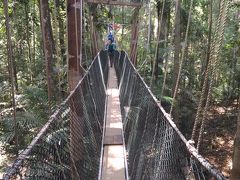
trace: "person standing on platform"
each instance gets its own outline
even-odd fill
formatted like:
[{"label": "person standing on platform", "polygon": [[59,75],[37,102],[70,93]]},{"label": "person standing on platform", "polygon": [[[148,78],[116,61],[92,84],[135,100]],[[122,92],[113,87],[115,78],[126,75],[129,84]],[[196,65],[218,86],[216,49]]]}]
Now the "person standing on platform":
[{"label": "person standing on platform", "polygon": [[114,43],[110,40],[108,40],[108,44],[109,42],[108,47],[108,51],[110,62],[110,66],[112,67],[113,66],[114,56],[114,52],[116,47],[115,43]]}]

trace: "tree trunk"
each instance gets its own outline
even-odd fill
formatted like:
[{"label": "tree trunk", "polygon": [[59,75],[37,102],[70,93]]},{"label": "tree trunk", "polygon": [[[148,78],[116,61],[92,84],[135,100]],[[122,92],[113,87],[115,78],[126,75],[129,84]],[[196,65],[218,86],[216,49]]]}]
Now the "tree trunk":
[{"label": "tree trunk", "polygon": [[[16,49],[14,54],[14,50],[12,53],[13,53],[13,59],[12,57],[13,64],[13,68],[14,80],[15,90],[17,93],[19,89],[18,86],[17,70],[16,60],[15,62],[16,55],[14,56],[15,53],[17,54],[17,42],[14,42],[16,43],[11,45],[14,47],[16,47]],[[16,20],[15,22],[16,18],[16,0],[14,0],[13,13],[13,22],[15,26],[16,24]]]},{"label": "tree trunk", "polygon": [[[81,66],[82,50],[82,4],[82,0],[67,0],[67,19],[68,19],[67,23],[68,27],[67,31],[68,37],[68,82],[70,91],[74,90],[74,89],[81,78],[83,74]],[[80,179],[80,175],[78,169],[80,169],[83,164],[82,160],[83,154],[81,146],[83,142],[82,135],[83,132],[81,124],[83,114],[82,105],[80,104],[81,100],[81,96],[75,93],[73,97],[70,102],[71,113],[70,124],[70,149],[71,167],[71,171],[72,179],[75,180]],[[77,93],[80,93],[78,89]]]},{"label": "tree trunk", "polygon": [[61,87],[61,80],[62,82],[60,70],[62,66],[60,65],[62,65],[61,61],[62,61],[61,55],[61,51],[59,39],[59,25],[58,21],[59,17],[59,0],[54,0],[54,10],[53,17],[54,21],[53,19],[54,29],[54,36],[56,52],[56,62],[57,70],[58,86],[58,90],[59,96],[57,96],[57,100],[59,104],[61,100],[60,92],[61,93],[62,92]]},{"label": "tree trunk", "polygon": [[18,155],[18,131],[16,115],[16,109],[15,96],[14,79],[14,73],[13,54],[11,38],[11,29],[9,20],[8,7],[8,0],[4,0],[4,7],[5,21],[6,31],[7,39],[7,43],[8,61],[8,65],[10,80],[11,88],[11,92],[12,104],[13,110],[14,128],[15,139],[16,151],[16,155]]},{"label": "tree trunk", "polygon": [[63,9],[62,5],[61,5],[59,0],[54,0],[57,16],[58,26],[59,30],[58,33],[58,39],[61,51],[62,65],[64,66],[66,63],[65,50],[66,52],[65,45],[65,40],[64,42],[65,34],[65,30],[63,20],[60,13],[60,10]]},{"label": "tree trunk", "polygon": [[174,42],[174,64],[173,81],[173,87],[172,85],[173,92],[174,94],[174,89],[176,85],[179,69],[179,67],[181,47],[180,42],[181,44],[180,28],[181,24],[180,23],[180,14],[181,16],[180,10],[181,4],[181,0],[176,0],[176,8],[175,25]]},{"label": "tree trunk", "polygon": [[[237,127],[237,131],[235,135],[234,143],[233,156],[233,167],[231,173],[230,180],[239,180],[240,178],[240,104],[237,106],[239,106],[238,113]],[[239,101],[240,103],[240,99],[239,97]]]},{"label": "tree trunk", "polygon": [[[32,33],[33,31],[32,39],[33,37],[32,42],[32,44],[33,42],[32,47],[33,48],[32,53],[33,67],[32,72],[33,70],[33,76],[35,79],[36,69],[36,34],[35,30],[36,30],[35,24],[33,19],[32,22]],[[34,0],[33,3],[33,9],[34,17],[36,13],[35,10],[36,12],[36,6],[35,8],[36,4],[36,0]]]},{"label": "tree trunk", "polygon": [[[169,4],[167,11],[167,23],[165,29],[165,37],[164,48],[167,49],[168,47],[168,39],[170,27],[171,13],[170,5],[169,1],[167,1]],[[168,68],[169,64],[168,61],[169,57],[169,53],[166,53],[165,60],[164,69],[164,73],[162,86],[161,95],[160,93],[161,97],[161,99],[164,95],[165,87],[166,83]]]},{"label": "tree trunk", "polygon": [[[195,77],[192,75],[195,74],[194,59],[190,58],[188,58],[187,65],[188,70],[189,74],[187,75],[189,80],[188,81],[187,86],[186,84],[186,89],[189,89],[191,92],[194,87],[195,81]],[[190,52],[192,51],[192,47],[193,48],[191,43],[189,43],[188,50]]]},{"label": "tree trunk", "polygon": [[165,1],[161,3],[159,1],[157,6],[158,12],[158,23],[157,38],[157,42],[155,56],[155,60],[154,58],[155,64],[154,62],[155,66],[153,69],[154,73],[153,79],[156,80],[157,80],[158,76],[160,73],[159,64],[163,65],[164,56],[163,58],[164,52],[162,51],[163,52],[159,51],[164,48],[165,42],[164,44],[166,30],[168,18],[168,13],[170,6],[169,2],[170,1],[166,0]]},{"label": "tree trunk", "polygon": [[15,90],[17,94],[19,89],[18,83],[17,72],[17,68],[15,59],[13,57],[13,63],[12,61],[13,65],[13,69],[14,81]]},{"label": "tree trunk", "polygon": [[49,7],[48,0],[40,0],[41,21],[42,31],[43,43],[45,60],[46,72],[47,83],[48,91],[48,97],[49,115],[51,112],[51,103],[52,103],[54,99],[56,94],[55,93],[54,72],[53,74],[54,56],[53,58],[54,50],[54,46],[52,30],[51,22],[50,17],[50,11]]},{"label": "tree trunk", "polygon": [[[235,92],[237,88],[238,89],[239,85],[238,87],[239,81],[235,80],[237,79],[237,68],[239,53],[240,50],[239,45],[238,43],[235,43],[233,49],[233,55],[231,63],[232,62],[231,72],[230,70],[231,74],[230,78],[232,78],[228,81],[230,82],[229,87],[231,87],[231,92],[230,90],[229,98],[234,98],[233,94],[233,92],[235,96]],[[239,22],[240,20],[240,10],[238,10],[235,15],[235,22]],[[236,25],[235,28],[235,33],[240,32],[240,26],[238,25]]]},{"label": "tree trunk", "polygon": [[33,79],[32,66],[32,60],[31,45],[31,39],[29,33],[29,17],[28,15],[29,11],[28,2],[26,2],[25,5],[25,10],[26,26],[26,38],[28,50],[28,57],[29,63],[28,67],[27,65],[30,78],[31,83]]},{"label": "tree trunk", "polygon": [[[122,40],[120,41],[123,41],[124,32],[124,28],[125,24],[124,26],[125,21],[124,16],[125,12],[124,14],[125,10],[123,5],[122,10],[122,31],[121,36]],[[150,2],[149,3],[150,5]]]},{"label": "tree trunk", "polygon": [[147,41],[146,50],[147,48],[147,53],[150,53],[150,47],[151,39],[152,25],[152,20],[151,5],[151,0],[148,5],[148,17],[149,15],[148,20],[148,28]]},{"label": "tree trunk", "polygon": [[132,33],[131,40],[130,55],[130,59],[135,66],[137,65],[137,49],[138,37],[139,21],[139,8],[136,8],[134,11],[134,12],[132,20]]},{"label": "tree trunk", "polygon": [[202,78],[203,77],[202,79],[201,77],[201,84],[200,88],[201,87],[203,86],[205,74],[209,63],[210,55],[211,48],[212,36],[212,26],[213,18],[212,14],[213,16],[212,11],[213,13],[212,9],[213,11],[212,2],[213,4],[212,0],[210,0],[209,3],[209,7],[208,22],[209,31],[208,34],[208,41],[207,50],[206,57],[206,61],[207,62],[203,63],[203,70],[204,72],[200,74],[203,74]]},{"label": "tree trunk", "polygon": [[97,5],[95,4],[91,4],[90,6],[89,4],[90,18],[90,33],[91,31],[90,35],[92,46],[92,58],[93,58],[97,55],[98,51],[98,42],[97,37],[95,24],[96,18],[96,13]]},{"label": "tree trunk", "polygon": [[95,28],[94,19],[94,15],[91,15],[90,18],[90,24],[91,34],[92,50],[92,59],[96,56],[98,52],[98,48],[97,37]]},{"label": "tree trunk", "polygon": [[[180,66],[180,60],[181,44],[180,46],[181,40],[181,18],[180,20],[181,14],[181,0],[176,0],[176,13],[175,17],[174,40],[174,67],[173,78],[172,95],[173,98],[174,94],[174,90],[175,90],[178,77],[179,70]],[[175,103],[174,107],[175,107],[173,111],[172,110],[172,115],[174,119],[174,121],[178,126],[179,124],[179,118],[180,114],[179,109],[179,102],[176,98],[174,103],[173,101],[174,105]],[[170,112],[171,114],[171,109]]]}]

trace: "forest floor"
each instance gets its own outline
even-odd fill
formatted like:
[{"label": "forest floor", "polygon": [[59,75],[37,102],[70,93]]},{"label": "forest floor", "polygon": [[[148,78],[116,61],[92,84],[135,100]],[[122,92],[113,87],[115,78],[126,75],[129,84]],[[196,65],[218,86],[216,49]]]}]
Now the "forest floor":
[{"label": "forest floor", "polygon": [[6,170],[6,168],[10,166],[16,157],[17,156],[10,156],[3,150],[1,142],[0,143],[0,180],[3,178],[3,175]]},{"label": "forest floor", "polygon": [[212,107],[209,113],[209,121],[207,122],[202,144],[201,143],[201,148],[200,153],[209,160],[210,163],[217,167],[226,177],[230,177],[230,171],[232,167],[232,159],[234,139],[235,134],[237,126],[237,104],[236,102],[229,105],[217,105]]}]

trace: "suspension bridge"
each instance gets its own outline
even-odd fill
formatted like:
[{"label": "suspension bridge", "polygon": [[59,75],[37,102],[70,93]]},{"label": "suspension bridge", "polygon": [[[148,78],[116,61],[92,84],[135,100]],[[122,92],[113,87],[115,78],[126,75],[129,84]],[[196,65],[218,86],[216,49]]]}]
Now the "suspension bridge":
[{"label": "suspension bridge", "polygon": [[109,64],[107,51],[100,51],[83,77],[75,88],[65,100],[52,115],[30,144],[19,156],[8,170],[4,173],[4,180],[13,179],[51,179],[66,180],[70,179],[93,180],[106,180],[110,179],[119,180],[138,180],[142,179],[151,180],[217,179],[221,180],[226,179],[221,173],[198,153],[197,149],[190,144],[176,126],[170,116],[165,111],[159,102],[152,93],[130,61],[127,54],[123,51],[119,52],[116,51],[114,57],[114,67],[110,69]]}]

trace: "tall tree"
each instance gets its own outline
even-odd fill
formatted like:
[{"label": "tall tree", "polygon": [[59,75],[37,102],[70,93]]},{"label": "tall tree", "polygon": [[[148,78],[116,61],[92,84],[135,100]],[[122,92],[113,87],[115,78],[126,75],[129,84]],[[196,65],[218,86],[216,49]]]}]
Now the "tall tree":
[{"label": "tall tree", "polygon": [[[18,92],[19,88],[17,87],[19,87],[18,82],[17,71],[17,67],[15,59],[17,58],[15,58],[16,54],[14,57],[14,49],[13,52],[13,57],[12,62],[13,60],[12,64],[13,62],[13,71],[14,75],[15,87],[16,92]],[[16,24],[15,20],[16,22],[16,0],[14,0],[13,13],[12,17],[13,19],[13,24]],[[12,44],[14,48],[14,46],[16,45]]]},{"label": "tall tree", "polygon": [[140,10],[139,8],[135,8],[133,16],[131,22],[132,20],[131,31],[132,29],[131,40],[130,55],[130,59],[134,65],[137,65],[137,48],[138,38],[139,22],[139,10]]},{"label": "tall tree", "polygon": [[30,9],[29,7],[29,3],[27,0],[24,5],[25,14],[26,22],[25,20],[26,24],[26,30],[25,28],[26,32],[25,30],[26,35],[26,39],[28,50],[28,69],[30,77],[30,81],[34,80],[33,79],[32,64],[32,57],[31,42],[30,34],[29,30],[30,28],[30,24],[29,26],[30,19],[28,14]]},{"label": "tall tree", "polygon": [[98,51],[98,42],[96,28],[96,22],[95,22],[96,20],[97,4],[89,4],[90,20],[90,32],[91,32],[90,34],[92,46],[92,58],[93,58],[97,55]]},{"label": "tall tree", "polygon": [[[204,74],[204,76],[203,77],[205,77],[205,72],[206,72],[208,65],[210,57],[210,53],[212,41],[212,30],[213,16],[212,17],[213,6],[212,8],[213,4],[212,0],[209,0],[208,9],[209,7],[208,22],[208,41],[207,48],[206,57],[206,61],[202,63],[204,64],[206,64],[202,66],[203,71],[204,72],[200,74]],[[201,87],[202,87],[204,82],[204,78],[203,78],[201,80]],[[205,59],[204,57],[203,59]]]},{"label": "tall tree", "polygon": [[176,0],[176,8],[175,17],[174,34],[174,65],[173,78],[173,82],[174,82],[172,87],[175,88],[178,75],[179,69],[179,67],[181,47],[180,42],[181,44],[181,35],[180,31],[181,25],[181,18],[180,20],[181,14],[181,0]]},{"label": "tall tree", "polygon": [[[231,68],[230,73],[228,89],[228,96],[230,99],[234,98],[234,94],[235,94],[237,89],[238,89],[240,83],[237,78],[238,76],[237,70],[238,58],[240,53],[240,49],[239,42],[236,42],[239,40],[240,30],[240,24],[236,22],[240,22],[240,11],[239,7],[237,11],[235,14],[234,20],[235,22],[234,33],[235,31],[234,36],[235,42],[234,42],[232,50],[232,56],[231,60],[230,67]],[[240,5],[240,2],[239,3]]]},{"label": "tall tree", "polygon": [[65,30],[63,21],[63,17],[61,15],[60,11],[64,10],[63,9],[62,4],[63,3],[58,0],[54,0],[54,5],[55,11],[56,21],[58,21],[58,39],[59,39],[58,41],[60,46],[61,52],[62,64],[64,65],[66,64],[65,59],[66,61],[65,54],[65,44],[64,40],[65,36]]},{"label": "tall tree", "polygon": [[50,12],[48,0],[40,0],[40,6],[41,20],[42,34],[43,40],[44,54],[45,58],[46,74],[48,90],[48,97],[49,113],[51,113],[51,105],[56,95],[54,77],[54,73],[53,69],[54,63],[54,54],[55,50],[54,47],[54,43],[52,31],[51,21],[50,16]]},{"label": "tall tree", "polygon": [[[62,63],[61,62],[61,51],[59,35],[59,23],[60,25],[59,20],[59,0],[54,0],[54,11],[53,16],[54,18],[53,22],[54,28],[54,36],[56,52],[56,62],[57,60],[56,64],[57,68],[58,84],[57,82],[58,86],[58,92],[62,92],[61,87],[61,79],[62,81],[60,71]],[[57,97],[58,102],[60,102],[62,97],[58,96]]]},{"label": "tall tree", "polygon": [[13,110],[14,128],[15,140],[16,150],[16,154],[18,154],[18,135],[16,113],[15,93],[14,78],[14,73],[13,54],[11,38],[11,30],[9,17],[8,10],[8,0],[4,0],[4,6],[5,22],[7,38],[8,62],[9,75],[10,77],[11,90],[12,104]]},{"label": "tall tree", "polygon": [[159,74],[159,64],[163,65],[163,61],[164,59],[163,54],[164,56],[163,48],[164,50],[165,43],[164,43],[167,31],[168,15],[170,11],[170,5],[168,0],[164,0],[163,2],[158,1],[157,4],[157,15],[158,19],[157,36],[157,42],[156,44],[155,55],[152,70],[152,75],[151,86],[154,79],[154,82],[157,78]]},{"label": "tall tree", "polygon": [[[180,67],[180,61],[181,43],[181,0],[176,0],[175,10],[175,14],[174,31],[174,63],[173,76],[172,81],[173,79],[172,93],[172,97],[174,97],[175,91],[177,84],[178,75]],[[179,125],[179,102],[173,98],[174,101],[172,105],[170,110],[170,114],[172,114],[174,118],[175,123]],[[173,104],[175,108],[173,110]]]},{"label": "tall tree", "polygon": [[150,52],[150,48],[151,38],[152,20],[151,5],[151,1],[149,1],[148,8],[148,30],[147,39],[147,43],[146,47],[148,54]]},{"label": "tall tree", "polygon": [[168,13],[170,9],[170,5],[168,0],[166,0],[161,3],[159,0],[157,4],[158,23],[158,37],[156,50],[155,61],[155,73],[154,71],[155,78],[153,79],[157,79],[157,77],[159,74],[159,62],[162,66],[163,64],[163,59],[164,61],[163,55],[164,55],[163,51],[165,38],[166,37],[165,35],[167,30],[166,26],[167,28],[168,17]]}]

